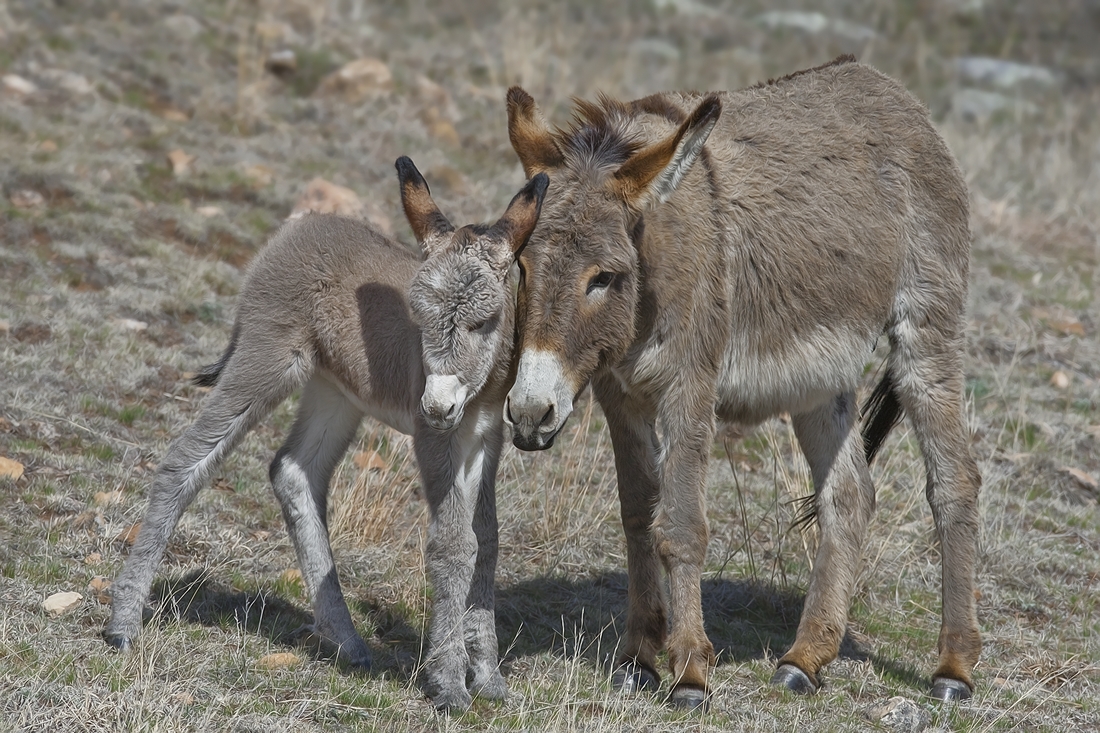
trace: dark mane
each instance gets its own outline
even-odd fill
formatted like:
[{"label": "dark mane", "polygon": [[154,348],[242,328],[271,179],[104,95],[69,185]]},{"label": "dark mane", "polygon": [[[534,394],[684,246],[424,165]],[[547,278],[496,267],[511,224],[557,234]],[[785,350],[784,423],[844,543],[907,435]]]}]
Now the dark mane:
[{"label": "dark mane", "polygon": [[574,109],[573,118],[567,128],[557,128],[555,138],[564,155],[582,167],[598,168],[621,164],[642,147],[642,141],[629,130],[628,122],[639,110],[634,108],[635,103],[621,103],[604,94],[600,94],[596,103],[573,97]]},{"label": "dark mane", "polygon": [[748,89],[756,89],[776,85],[802,75],[849,63],[854,63],[858,61],[853,54],[843,54],[828,62],[814,67],[793,72],[781,77],[759,82]]}]

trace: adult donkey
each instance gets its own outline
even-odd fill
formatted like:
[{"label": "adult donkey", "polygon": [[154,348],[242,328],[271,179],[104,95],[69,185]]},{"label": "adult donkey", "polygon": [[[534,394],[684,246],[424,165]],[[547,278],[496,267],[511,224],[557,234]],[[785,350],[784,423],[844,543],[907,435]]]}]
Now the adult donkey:
[{"label": "adult donkey", "polygon": [[507,689],[498,668],[494,607],[494,576],[498,545],[494,484],[503,437],[502,405],[514,372],[514,282],[510,274],[515,251],[523,246],[535,224],[547,184],[545,174],[532,179],[493,226],[452,227],[432,201],[428,187],[409,158],[397,160],[404,209],[426,261],[361,221],[328,215],[310,215],[285,225],[256,257],[243,287],[230,343],[221,360],[199,372],[197,383],[214,387],[198,418],[169,449],[155,476],[144,521],[132,551],[113,588],[112,614],[103,635],[110,645],[127,649],[140,632],[143,606],[168,540],[185,509],[247,432],[299,387],[304,387],[292,431],[271,464],[270,474],[314,609],[313,631],[351,664],[370,665],[370,652],[352,623],[333,562],[325,515],[330,478],[366,414],[412,436],[430,512],[426,566],[434,589],[426,688],[440,708],[468,708],[472,693],[499,700]]},{"label": "adult donkey", "polygon": [[[961,361],[969,250],[967,194],[960,170],[919,102],[896,82],[849,57],[735,93],[662,93],[629,103],[579,101],[571,127],[551,131],[528,94],[515,87],[507,95],[509,136],[528,176],[545,171],[553,181],[539,224],[520,257],[519,364],[504,412],[519,449],[549,448],[570,414],[575,397],[589,382],[606,415],[614,447],[629,574],[626,637],[614,682],[627,689],[656,687],[655,655],[666,643],[666,616],[659,583],[660,565],[668,573],[671,626],[667,642],[676,705],[702,704],[714,651],[703,626],[699,583],[707,545],[704,486],[715,419],[752,424],[787,410],[812,473],[820,541],[795,643],[782,657],[772,682],[805,694],[817,690],[820,669],[837,655],[861,558],[861,542],[876,499],[866,464],[902,409],[908,413],[925,458],[927,489],[942,552],[943,616],[932,695],[945,700],[970,696],[980,644],[973,593],[980,477],[968,448]],[[866,437],[857,430],[856,388],[878,337],[885,330],[893,349]]]}]

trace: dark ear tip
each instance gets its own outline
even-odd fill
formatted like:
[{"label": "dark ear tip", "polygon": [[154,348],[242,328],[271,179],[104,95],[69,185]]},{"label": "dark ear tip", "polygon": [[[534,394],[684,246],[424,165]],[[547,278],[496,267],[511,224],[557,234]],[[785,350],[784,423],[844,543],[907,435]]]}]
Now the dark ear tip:
[{"label": "dark ear tip", "polygon": [[509,88],[506,95],[506,101],[509,107],[514,106],[524,107],[525,108],[531,106],[534,102],[533,97],[518,85]]},{"label": "dark ear tip", "polygon": [[534,191],[540,198],[544,195],[549,185],[549,176],[544,172],[540,172],[531,179],[531,183]]}]

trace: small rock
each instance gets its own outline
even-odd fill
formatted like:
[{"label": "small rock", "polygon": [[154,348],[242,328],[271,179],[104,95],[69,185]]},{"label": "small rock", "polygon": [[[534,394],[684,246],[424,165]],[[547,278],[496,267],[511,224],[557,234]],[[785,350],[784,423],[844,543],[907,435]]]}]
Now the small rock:
[{"label": "small rock", "polygon": [[45,198],[38,192],[31,189],[21,189],[12,193],[9,198],[13,206],[17,208],[26,209],[40,208],[45,206]]},{"label": "small rock", "polygon": [[204,206],[196,207],[195,211],[201,216],[205,218],[211,218],[217,216],[224,215],[225,213],[223,209],[217,206],[208,205]]},{"label": "small rock", "polygon": [[163,19],[160,23],[174,35],[181,40],[190,41],[195,39],[203,30],[203,26],[200,21],[193,17],[185,14],[175,14]]},{"label": "small rock", "polygon": [[134,524],[116,536],[116,540],[121,542],[127,546],[132,546],[137,538],[141,528],[141,522]]},{"label": "small rock", "polygon": [[119,490],[108,492],[96,492],[93,497],[93,503],[97,506],[108,506],[116,504],[120,502],[122,497],[122,492]]},{"label": "small rock", "polygon": [[1050,380],[1051,385],[1058,389],[1067,389],[1070,383],[1070,376],[1063,371],[1059,370],[1054,372]]},{"label": "small rock", "polygon": [[247,166],[243,170],[243,174],[248,180],[254,189],[260,189],[269,186],[274,182],[275,172],[271,167],[261,164],[252,164]]},{"label": "small rock", "polygon": [[186,692],[178,692],[171,695],[171,700],[181,705],[188,706],[195,704],[195,700],[194,696]]},{"label": "small rock", "polygon": [[361,470],[383,470],[387,468],[387,463],[376,451],[370,450],[355,453],[352,458],[354,464]]},{"label": "small rock", "polygon": [[258,659],[257,666],[263,669],[270,670],[284,669],[296,666],[302,661],[295,653],[288,652],[270,654]]},{"label": "small rock", "polygon": [[379,59],[371,58],[361,58],[349,63],[322,79],[316,93],[322,96],[338,96],[349,102],[360,102],[371,96],[387,92],[393,89],[392,74],[388,66]]},{"label": "small rock", "polygon": [[57,152],[58,146],[55,141],[48,139],[39,143],[38,148],[39,152],[50,153]]},{"label": "small rock", "polygon": [[174,149],[166,155],[174,176],[182,176],[187,174],[190,170],[191,164],[195,161],[196,156],[190,155],[180,149]]},{"label": "small rock", "polygon": [[102,557],[101,553],[95,552],[88,554],[84,559],[84,564],[89,566],[98,564],[102,561]]},{"label": "small rock", "polygon": [[99,603],[103,605],[110,605],[112,599],[109,590],[112,584],[110,580],[103,576],[96,576],[89,582],[88,589],[91,596]]},{"label": "small rock", "polygon": [[282,49],[269,54],[264,63],[265,70],[279,77],[287,77],[293,74],[297,69],[297,60],[295,52],[290,49]]},{"label": "small rock", "polygon": [[42,607],[50,617],[56,617],[66,613],[74,609],[80,604],[83,599],[81,594],[71,591],[54,593],[43,601]]},{"label": "small rock", "polygon": [[924,708],[913,701],[901,696],[894,696],[884,703],[866,708],[860,712],[861,717],[873,723],[878,723],[892,730],[907,733],[921,733],[931,722],[932,715]]},{"label": "small rock", "polygon": [[15,460],[0,456],[0,478],[7,478],[13,480],[19,480],[24,474],[25,468],[23,464]]},{"label": "small rock", "polygon": [[156,109],[156,114],[163,119],[175,122],[186,122],[190,120],[190,115],[186,112],[174,106],[168,105]]},{"label": "small rock", "polygon": [[62,69],[47,69],[40,73],[43,78],[58,88],[76,95],[87,95],[95,92],[95,88],[87,78],[78,73]]},{"label": "small rock", "polygon": [[1059,80],[1057,75],[1049,69],[1041,66],[987,57],[970,56],[955,58],[954,63],[955,70],[959,75],[972,81],[991,84],[1004,89],[1015,88],[1030,84],[1041,87],[1050,87],[1056,85]]},{"label": "small rock", "polygon": [[289,218],[293,219],[310,212],[321,213],[331,213],[349,216],[362,216],[364,208],[362,202],[356,193],[350,189],[330,182],[318,177],[309,182],[304,191],[296,202]]},{"label": "small rock", "polygon": [[146,322],[127,318],[117,318],[112,320],[113,324],[125,330],[129,330],[139,332],[144,331],[148,328],[148,324]]},{"label": "small rock", "polygon": [[852,41],[868,41],[878,36],[877,32],[872,28],[840,19],[835,19],[818,12],[790,11],[769,11],[755,17],[756,22],[770,29],[790,28],[816,35],[827,31]]},{"label": "small rock", "polygon": [[0,85],[7,91],[26,96],[30,95],[38,91],[38,87],[32,82],[20,76],[13,74],[5,74],[0,80]]}]

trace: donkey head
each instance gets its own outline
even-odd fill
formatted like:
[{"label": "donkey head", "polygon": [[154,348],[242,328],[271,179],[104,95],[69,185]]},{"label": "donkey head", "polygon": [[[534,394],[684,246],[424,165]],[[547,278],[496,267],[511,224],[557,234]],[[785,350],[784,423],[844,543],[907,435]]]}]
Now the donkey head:
[{"label": "donkey head", "polygon": [[527,450],[550,448],[573,408],[574,399],[601,366],[617,364],[633,340],[640,281],[637,245],[644,230],[643,214],[670,198],[700,153],[722,110],[717,95],[707,96],[689,116],[671,107],[665,112],[681,117],[675,130],[654,142],[641,144],[630,123],[637,108],[603,98],[600,105],[578,101],[578,118],[571,130],[550,130],[528,93],[515,86],[507,94],[509,137],[528,176],[548,172],[555,184],[546,200],[541,219],[519,259],[521,274],[517,316],[520,356],[516,380],[505,406],[505,419],[513,425],[515,446]]},{"label": "donkey head", "polygon": [[425,181],[408,156],[396,160],[404,212],[426,258],[410,285],[409,298],[413,320],[420,329],[426,382],[420,408],[427,422],[436,429],[449,430],[458,424],[469,401],[480,393],[495,371],[509,368],[514,336],[514,293],[508,275],[516,253],[525,245],[537,221],[548,183],[546,174],[535,176],[513,199],[503,216],[493,225],[469,225],[456,230],[436,206]]}]

